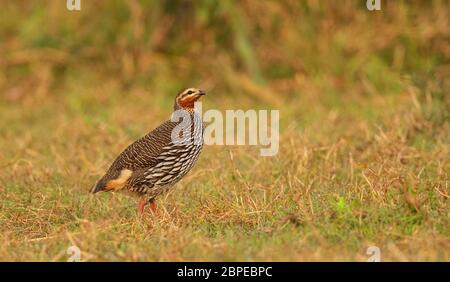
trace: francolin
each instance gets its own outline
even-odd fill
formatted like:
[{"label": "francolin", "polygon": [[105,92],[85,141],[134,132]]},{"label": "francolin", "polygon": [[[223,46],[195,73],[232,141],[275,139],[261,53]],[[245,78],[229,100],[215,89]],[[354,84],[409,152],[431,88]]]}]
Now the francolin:
[{"label": "francolin", "polygon": [[92,188],[91,192],[96,193],[102,191],[116,191],[127,192],[139,197],[138,211],[142,214],[146,204],[150,204],[151,209],[155,214],[157,210],[155,197],[168,191],[189,172],[198,158],[203,146],[203,136],[204,126],[201,116],[194,108],[194,103],[206,93],[196,88],[189,88],[178,93],[175,99],[173,117],[159,126],[145,136],[128,146],[115,160],[104,175]]}]

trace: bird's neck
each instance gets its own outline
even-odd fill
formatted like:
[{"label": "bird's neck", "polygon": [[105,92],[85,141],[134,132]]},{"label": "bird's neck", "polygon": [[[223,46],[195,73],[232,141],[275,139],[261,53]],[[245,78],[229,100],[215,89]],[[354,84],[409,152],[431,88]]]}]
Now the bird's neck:
[{"label": "bird's neck", "polygon": [[181,106],[177,103],[175,103],[174,106],[174,112],[179,110],[183,110],[188,112],[192,114],[195,112],[196,112],[193,104],[191,107],[191,105],[187,106]]}]

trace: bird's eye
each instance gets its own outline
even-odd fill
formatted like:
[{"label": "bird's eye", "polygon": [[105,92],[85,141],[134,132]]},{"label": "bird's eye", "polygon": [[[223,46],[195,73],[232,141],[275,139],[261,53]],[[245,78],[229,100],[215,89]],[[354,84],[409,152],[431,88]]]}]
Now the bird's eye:
[{"label": "bird's eye", "polygon": [[190,90],[186,93],[189,95],[194,93],[194,91]]}]

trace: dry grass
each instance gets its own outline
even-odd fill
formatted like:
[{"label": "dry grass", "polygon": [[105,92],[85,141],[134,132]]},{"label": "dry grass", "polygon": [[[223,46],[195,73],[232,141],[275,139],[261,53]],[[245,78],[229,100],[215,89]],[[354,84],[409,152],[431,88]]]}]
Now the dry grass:
[{"label": "dry grass", "polygon": [[[311,1],[255,1],[185,4],[184,8],[169,3],[162,8],[136,1],[113,1],[107,4],[82,3],[82,13],[71,14],[55,0],[33,6],[6,4],[0,12],[0,63],[0,261],[66,261],[66,248],[72,245],[79,246],[83,261],[183,261],[188,260],[297,261],[367,261],[366,247],[379,246],[382,260],[405,261],[450,261],[449,173],[450,169],[449,86],[449,16],[445,1],[414,2],[390,1],[379,13],[372,13],[353,1],[338,3]],[[126,145],[169,117],[174,92],[185,86],[201,86],[209,90],[203,109],[279,109],[281,117],[280,153],[272,158],[261,158],[256,147],[207,146],[193,171],[167,196],[157,199],[163,214],[159,218],[148,214],[141,218],[136,214],[135,199],[113,194],[89,195],[88,190],[110,162]]]}]

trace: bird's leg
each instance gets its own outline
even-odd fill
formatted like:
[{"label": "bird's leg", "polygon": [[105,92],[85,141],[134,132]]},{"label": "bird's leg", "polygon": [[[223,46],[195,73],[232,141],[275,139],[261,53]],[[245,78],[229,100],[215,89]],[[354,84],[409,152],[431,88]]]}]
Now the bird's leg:
[{"label": "bird's leg", "polygon": [[158,211],[157,205],[155,199],[151,199],[147,202],[150,204],[150,208],[153,213],[157,215],[158,213],[159,215],[159,209]]},{"label": "bird's leg", "polygon": [[145,206],[147,202],[145,198],[141,198],[139,201],[138,206],[138,213],[142,215],[144,211],[145,207]]}]

